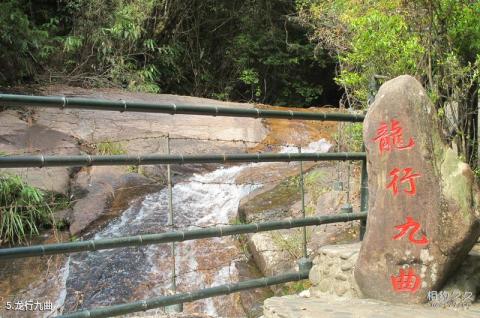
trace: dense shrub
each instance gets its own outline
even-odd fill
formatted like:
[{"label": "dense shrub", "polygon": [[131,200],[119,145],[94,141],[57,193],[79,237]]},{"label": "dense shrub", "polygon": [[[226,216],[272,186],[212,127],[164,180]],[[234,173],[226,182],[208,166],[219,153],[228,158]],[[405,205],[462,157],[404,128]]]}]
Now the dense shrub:
[{"label": "dense shrub", "polygon": [[301,18],[311,29],[311,38],[337,58],[341,70],[335,81],[346,89],[345,103],[354,108],[366,108],[369,100],[375,92],[374,75],[380,75],[387,80],[402,74],[409,74],[417,77],[427,89],[441,116],[444,129],[461,155],[471,164],[480,163],[480,159],[477,155],[478,143],[476,128],[478,119],[477,108],[480,67],[480,25],[477,20],[480,15],[480,1],[456,0],[411,1],[393,0],[362,1],[350,0],[333,0],[319,1],[303,0],[299,8]]},{"label": "dense shrub", "polygon": [[54,195],[50,196],[36,188],[25,184],[19,176],[0,175],[0,244],[11,244],[28,242],[28,239],[39,234],[39,228],[43,226],[50,227],[54,224],[53,213],[53,208],[63,208],[69,204],[65,199]]}]

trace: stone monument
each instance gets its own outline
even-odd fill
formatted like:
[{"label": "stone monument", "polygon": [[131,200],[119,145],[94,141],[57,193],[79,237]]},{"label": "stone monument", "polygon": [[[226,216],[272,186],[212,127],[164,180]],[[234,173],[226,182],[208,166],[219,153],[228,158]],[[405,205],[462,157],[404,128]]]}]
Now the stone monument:
[{"label": "stone monument", "polygon": [[354,275],[360,289],[365,296],[392,302],[411,303],[421,303],[426,301],[429,292],[440,290],[450,273],[458,267],[480,235],[479,193],[470,167],[459,159],[443,140],[436,111],[420,83],[411,76],[400,76],[383,84],[366,116],[363,133],[367,156],[367,169],[369,177],[369,204],[366,234],[355,266]]}]

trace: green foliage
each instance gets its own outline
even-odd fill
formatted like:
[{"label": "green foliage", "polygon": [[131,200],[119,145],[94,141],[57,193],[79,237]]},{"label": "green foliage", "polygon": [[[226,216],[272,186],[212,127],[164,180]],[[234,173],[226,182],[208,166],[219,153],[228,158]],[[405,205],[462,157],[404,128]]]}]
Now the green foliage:
[{"label": "green foliage", "polygon": [[325,179],[325,172],[321,170],[314,170],[312,171],[307,173],[305,177],[304,178],[304,183],[306,188],[312,188],[318,186],[318,183],[323,180]]},{"label": "green foliage", "polygon": [[144,170],[143,166],[134,165],[131,165],[127,166],[127,172],[130,173],[136,173],[142,175],[144,175]]},{"label": "green foliage", "polygon": [[342,129],[343,129],[342,133],[345,137],[345,143],[348,147],[348,151],[356,152],[360,152],[363,144],[363,125],[360,123],[348,123],[343,125]]},{"label": "green foliage", "polygon": [[104,141],[94,145],[95,151],[96,154],[101,155],[120,155],[125,154],[127,153],[122,144],[119,142]]},{"label": "green foliage", "polygon": [[350,151],[359,152],[362,150],[362,146],[364,141],[363,138],[363,125],[359,123],[355,123],[353,124],[347,125],[345,132],[349,137],[350,135]]},{"label": "green foliage", "polygon": [[83,40],[84,40],[83,36],[77,36],[71,35],[73,36],[68,36],[63,40],[64,50],[65,52],[69,53],[74,52],[80,48],[83,44]]},{"label": "green foliage", "polygon": [[480,167],[479,167],[475,169],[474,172],[475,175],[477,179],[477,181],[480,180]]},{"label": "green foliage", "polygon": [[[269,233],[275,245],[284,251],[290,254],[293,259],[300,259],[303,255],[303,229],[291,229],[287,233],[283,233],[279,231],[273,231]],[[307,242],[311,240],[313,229],[311,228],[307,228]]]},{"label": "green foliage", "polygon": [[325,68],[325,60],[329,58],[319,53],[317,60],[314,55],[314,45],[307,40],[305,28],[294,21],[289,15],[294,14],[296,9],[293,2],[276,0],[269,3],[264,3],[256,1],[246,1],[242,7],[238,18],[240,30],[233,39],[232,47],[226,50],[235,52],[233,63],[240,81],[234,84],[236,91],[232,94],[233,98],[278,104],[311,105],[318,101],[323,92],[323,85],[317,74]]},{"label": "green foliage", "polygon": [[8,74],[18,78],[47,72],[50,78],[64,78],[87,85],[121,85],[129,90],[157,93],[164,92],[217,98],[229,100],[251,101],[278,104],[309,105],[318,104],[322,99],[325,88],[333,85],[331,78],[319,76],[327,66],[332,68],[331,59],[320,50],[315,53],[315,46],[307,39],[306,29],[293,18],[297,9],[294,1],[281,0],[267,1],[209,0],[205,1],[125,0],[102,1],[98,0],[45,1],[37,2],[18,0],[7,0],[0,8],[1,53],[7,57],[2,59],[16,64],[8,65],[8,71],[2,72],[4,82],[12,82]]},{"label": "green foliage", "polygon": [[43,65],[55,50],[55,45],[56,39],[51,35],[56,31],[59,20],[54,17],[45,17],[40,10],[34,15],[31,11],[37,5],[33,4],[29,8],[27,4],[31,1],[13,0],[5,0],[0,3],[0,61],[0,85],[3,83],[13,83],[20,79],[31,78]]},{"label": "green foliage", "polygon": [[12,176],[2,175],[0,178],[0,243],[7,243],[11,244],[27,242],[27,239],[39,234],[39,226],[45,225],[50,226],[54,223],[52,207],[61,209],[69,206],[69,201],[62,197],[58,196],[49,197],[37,188],[27,185],[17,176]]},{"label": "green foliage", "polygon": [[[418,57],[424,53],[424,49],[417,34],[411,32],[407,18],[399,13],[399,1],[391,1],[359,2],[353,1],[328,1],[320,3],[316,3],[309,9],[314,20],[329,17],[335,15],[338,20],[334,22],[347,30],[344,35],[345,39],[328,39],[336,42],[335,44],[342,70],[336,80],[338,84],[346,88],[351,106],[366,107],[369,93],[369,84],[374,74],[381,74],[390,78],[406,73],[414,75],[418,74]],[[344,50],[339,50],[340,46]]]},{"label": "green foliage", "polygon": [[240,225],[247,224],[238,217],[235,217],[234,219],[230,221],[230,224],[233,225]]},{"label": "green foliage", "polygon": [[[454,133],[458,152],[463,154],[472,165],[475,161],[475,150],[478,143],[475,138],[477,92],[479,80],[479,71],[480,27],[477,22],[480,14],[480,2],[463,0],[406,1],[396,0],[361,1],[351,0],[328,0],[324,1],[299,1],[300,17],[306,23],[313,26],[311,38],[328,49],[338,57],[340,72],[335,80],[346,89],[346,101],[349,106],[357,108],[366,108],[370,95],[376,91],[372,84],[375,75],[381,75],[389,79],[402,74],[410,74],[420,80],[442,115],[443,130]],[[458,115],[452,117],[452,105],[458,105]]]},{"label": "green foliage", "polygon": [[330,190],[326,188],[324,184],[322,184],[325,179],[325,175],[324,171],[320,170],[314,170],[307,173],[304,177],[304,186],[305,192],[309,194],[310,198],[310,202],[307,202],[305,207],[306,215],[310,216],[315,214],[316,210],[315,204],[318,200],[319,196]]},{"label": "green foliage", "polygon": [[293,282],[282,285],[282,288],[279,296],[298,294],[303,291],[309,289],[311,286],[311,282],[308,280],[303,280],[301,281]]},{"label": "green foliage", "polygon": [[[338,83],[344,86],[350,94],[352,106],[365,107],[369,91],[369,83],[375,73],[391,78],[404,74],[416,75],[420,78],[434,77],[437,68],[439,76],[437,83],[449,78],[449,73],[441,64],[452,54],[458,57],[462,56],[465,61],[474,61],[476,53],[480,47],[480,28],[476,22],[480,10],[479,1],[469,1],[437,0],[428,4],[424,1],[408,3],[399,0],[391,1],[384,0],[361,2],[350,0],[330,0],[302,6],[304,18],[318,26],[318,31],[313,38],[324,42],[328,42],[337,53],[342,69],[337,79]],[[327,32],[322,33],[325,21],[334,25],[329,25]],[[335,28],[338,32],[333,35]]]}]

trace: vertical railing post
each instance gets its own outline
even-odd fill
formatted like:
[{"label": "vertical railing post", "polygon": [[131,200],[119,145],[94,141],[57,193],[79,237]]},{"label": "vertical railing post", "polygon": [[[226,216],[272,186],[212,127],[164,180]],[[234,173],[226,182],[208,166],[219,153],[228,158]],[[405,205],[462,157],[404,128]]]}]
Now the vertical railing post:
[{"label": "vertical railing post", "polygon": [[[172,183],[171,168],[170,164],[167,164],[167,172],[168,194],[168,225],[173,232],[174,221],[173,216],[173,190]],[[175,242],[172,242],[171,245],[172,265],[171,288],[172,293],[176,295],[176,267],[175,246]],[[175,304],[177,305],[168,306],[166,311],[173,312],[183,312],[183,304]],[[170,141],[169,134],[167,134],[167,154],[171,155],[170,146]]]},{"label": "vertical railing post", "polygon": [[[362,160],[361,175],[361,186],[360,193],[361,197],[360,204],[360,211],[363,212],[368,210],[368,184],[367,163],[367,159],[363,159],[365,160]],[[363,239],[366,229],[366,220],[362,220],[360,224],[360,240],[364,240]],[[365,151],[365,145],[362,145],[362,151]]]},{"label": "vertical railing post", "polygon": [[[299,261],[299,269],[300,271],[309,270],[312,268],[313,264],[308,258],[307,245],[307,230],[305,226],[301,229],[303,229],[303,241],[302,239],[303,247],[303,256]],[[300,184],[301,200],[302,216],[304,220],[306,217],[305,203],[304,182],[303,163],[304,162],[300,161]],[[298,152],[301,153],[301,147],[298,147]]]},{"label": "vertical railing post", "polygon": [[347,177],[346,196],[346,203],[341,206],[340,211],[342,213],[353,213],[353,208],[350,201],[350,173],[351,171],[350,166],[350,162],[348,162],[347,165]]}]

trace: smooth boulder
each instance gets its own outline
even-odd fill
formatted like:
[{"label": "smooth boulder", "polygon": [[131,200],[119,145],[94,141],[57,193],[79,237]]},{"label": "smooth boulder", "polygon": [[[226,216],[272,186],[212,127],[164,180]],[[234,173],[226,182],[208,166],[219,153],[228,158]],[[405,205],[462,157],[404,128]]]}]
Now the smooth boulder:
[{"label": "smooth boulder", "polygon": [[365,118],[363,134],[367,155],[367,169],[369,177],[369,203],[367,229],[355,268],[354,275],[360,289],[365,296],[392,302],[411,303],[426,303],[429,292],[440,290],[449,276],[463,261],[480,235],[479,193],[471,168],[459,159],[443,140],[436,111],[425,90],[415,78],[405,75],[386,82],[380,89]]}]

